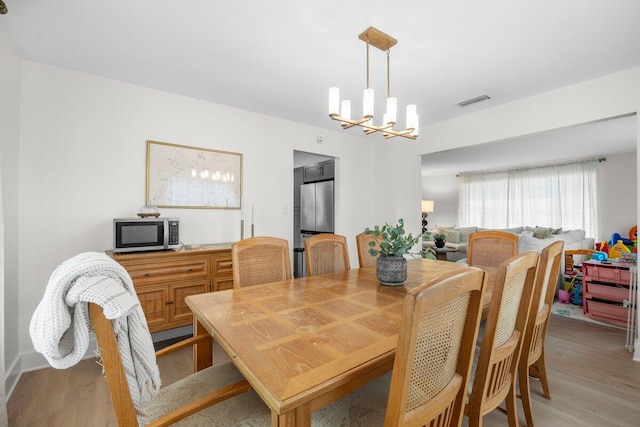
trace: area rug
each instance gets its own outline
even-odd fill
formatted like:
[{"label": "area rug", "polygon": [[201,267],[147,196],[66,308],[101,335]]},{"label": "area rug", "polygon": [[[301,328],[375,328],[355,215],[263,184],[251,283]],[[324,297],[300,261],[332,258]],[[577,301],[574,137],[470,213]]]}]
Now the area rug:
[{"label": "area rug", "polygon": [[592,319],[584,315],[583,310],[583,306],[576,305],[572,304],[566,304],[555,301],[553,304],[551,313],[555,315],[566,317],[578,320],[585,321],[598,324],[600,325],[623,329],[622,327],[604,322],[600,322]]}]

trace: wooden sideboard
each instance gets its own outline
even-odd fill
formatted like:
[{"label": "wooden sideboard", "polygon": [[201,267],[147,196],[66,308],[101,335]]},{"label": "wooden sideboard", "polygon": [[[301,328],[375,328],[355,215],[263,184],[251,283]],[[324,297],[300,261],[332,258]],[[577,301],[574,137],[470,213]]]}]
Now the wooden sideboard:
[{"label": "wooden sideboard", "polygon": [[201,245],[194,249],[183,248],[176,251],[167,251],[115,254],[111,251],[105,252],[124,267],[132,278],[135,289],[146,317],[150,332],[156,332],[181,326],[192,324],[192,314],[183,299],[190,295],[233,288],[233,276],[231,256],[231,243]]}]

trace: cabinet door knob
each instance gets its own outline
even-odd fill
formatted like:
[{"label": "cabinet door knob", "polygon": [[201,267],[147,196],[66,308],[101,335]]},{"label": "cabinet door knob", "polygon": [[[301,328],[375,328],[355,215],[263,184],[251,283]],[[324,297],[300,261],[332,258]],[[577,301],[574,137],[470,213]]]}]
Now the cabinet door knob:
[{"label": "cabinet door knob", "polygon": [[166,305],[171,305],[175,302],[171,301],[168,301],[167,300]]}]

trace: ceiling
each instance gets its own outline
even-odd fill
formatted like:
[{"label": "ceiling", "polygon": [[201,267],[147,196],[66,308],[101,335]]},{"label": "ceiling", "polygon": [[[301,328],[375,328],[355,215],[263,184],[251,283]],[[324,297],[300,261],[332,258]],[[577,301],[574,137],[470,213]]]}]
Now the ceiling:
[{"label": "ceiling", "polygon": [[637,141],[637,118],[636,114],[573,126],[539,133],[456,149],[442,151],[422,156],[422,177],[459,174],[463,173],[501,170],[537,166],[554,163],[597,158],[604,158],[608,155],[631,153],[636,151]]},{"label": "ceiling", "polygon": [[[357,36],[371,25],[399,40],[391,50],[391,93],[398,97],[399,112],[409,103],[417,103],[421,126],[477,111],[614,72],[640,66],[640,2],[636,0],[544,0],[521,2],[510,0],[405,1],[392,3],[377,0],[269,1],[242,0],[226,1],[194,0],[179,2],[164,0],[109,1],[65,0],[4,0],[9,10],[0,20],[13,39],[18,52],[24,59],[71,69],[329,129],[339,129],[338,123],[328,118],[328,87],[339,86],[342,96],[352,100],[352,111],[359,111],[365,80],[365,45]],[[371,85],[376,91],[376,111],[383,111],[386,78],[385,53],[371,48]],[[486,93],[492,99],[461,108],[457,102]],[[399,123],[404,124],[404,115],[399,113]]]}]

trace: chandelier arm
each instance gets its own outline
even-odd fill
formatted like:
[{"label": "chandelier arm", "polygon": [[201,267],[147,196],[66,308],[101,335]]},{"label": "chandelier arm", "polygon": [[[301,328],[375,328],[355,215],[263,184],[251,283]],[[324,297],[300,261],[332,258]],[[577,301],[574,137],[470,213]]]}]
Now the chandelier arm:
[{"label": "chandelier arm", "polygon": [[379,132],[382,132],[385,139],[393,138],[398,136],[410,139],[415,140],[416,136],[410,134],[414,129],[409,129],[401,131],[392,130],[392,125],[389,124],[385,126],[367,125],[369,118],[365,117],[357,120],[352,120],[344,118],[334,114],[330,116],[332,119],[341,122],[342,129],[347,129],[356,126],[362,127],[365,134],[368,135]]}]

